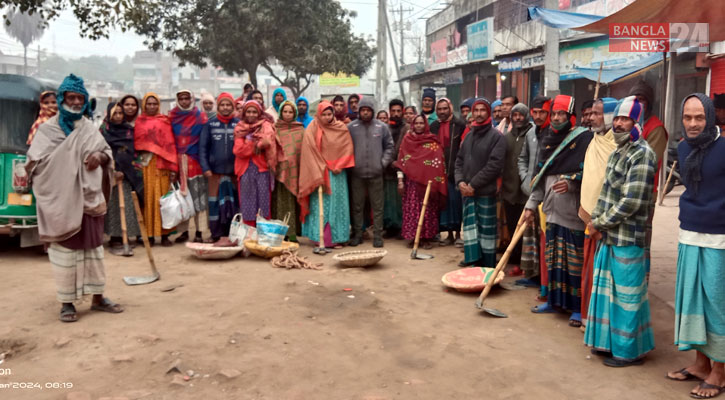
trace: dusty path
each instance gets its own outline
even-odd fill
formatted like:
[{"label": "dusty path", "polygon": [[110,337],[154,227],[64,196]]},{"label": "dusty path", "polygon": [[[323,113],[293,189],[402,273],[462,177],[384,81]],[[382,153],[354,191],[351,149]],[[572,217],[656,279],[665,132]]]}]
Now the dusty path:
[{"label": "dusty path", "polygon": [[[153,248],[163,279],[148,286],[128,287],[120,279],[125,275],[147,275],[145,255],[140,247],[130,260],[106,253],[107,295],[127,308],[120,316],[87,311],[89,300],[79,306],[80,320],[73,324],[60,324],[48,258],[28,250],[1,250],[2,290],[0,294],[0,347],[16,351],[1,366],[0,385],[10,382],[72,382],[73,389],[0,389],[0,399],[99,399],[105,397],[135,399],[402,399],[685,399],[693,384],[665,381],[666,370],[684,366],[692,355],[678,353],[672,345],[673,309],[655,294],[651,299],[657,348],[640,368],[608,369],[582,345],[582,332],[567,326],[566,316],[532,315],[528,309],[535,304],[535,290],[505,291],[497,287],[486,302],[510,314],[508,319],[496,319],[480,314],[474,306],[475,295],[448,292],[440,284],[441,275],[455,268],[461,254],[453,247],[433,249],[433,261],[412,261],[402,242],[386,241],[390,253],[378,266],[366,270],[341,268],[333,264],[330,254],[324,258],[312,255],[310,246],[303,246],[301,253],[326,261],[323,271],[273,269],[266,260],[253,258],[219,262],[195,260],[182,246]],[[652,284],[664,293],[674,286],[675,249],[654,250],[659,264]],[[656,232],[677,236],[670,210],[658,214]],[[165,373],[176,360],[196,374],[187,382]],[[185,285],[167,293],[159,290],[175,282]]]}]

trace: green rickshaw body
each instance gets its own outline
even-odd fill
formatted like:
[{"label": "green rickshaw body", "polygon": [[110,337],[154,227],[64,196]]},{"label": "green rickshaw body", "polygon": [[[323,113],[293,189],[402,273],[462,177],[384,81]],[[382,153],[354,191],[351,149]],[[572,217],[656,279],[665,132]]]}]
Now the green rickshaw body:
[{"label": "green rickshaw body", "polygon": [[26,144],[28,133],[39,112],[39,97],[42,92],[48,90],[55,90],[56,86],[49,82],[18,75],[0,74],[0,235],[5,236],[21,235],[21,248],[40,244],[37,232],[37,217],[35,199],[32,193],[16,193],[13,187],[13,170],[17,164],[24,165],[28,148]]}]

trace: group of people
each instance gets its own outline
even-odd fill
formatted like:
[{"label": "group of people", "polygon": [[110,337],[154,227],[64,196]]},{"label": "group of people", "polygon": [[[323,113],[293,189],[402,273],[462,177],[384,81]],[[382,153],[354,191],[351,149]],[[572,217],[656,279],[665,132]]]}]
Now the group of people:
[{"label": "group of people", "polygon": [[[78,319],[72,302],[84,294],[94,294],[92,309],[120,313],[123,308],[104,297],[103,233],[110,235],[112,248],[120,243],[121,216],[117,211],[121,193],[126,204],[132,204],[131,191],[142,198],[143,217],[150,237],[160,237],[162,245],[172,245],[168,235],[175,230],[179,241],[190,240],[188,221],[172,229],[163,229],[159,201],[173,185],[191,196],[197,212],[207,210],[212,242],[228,234],[233,215],[240,213],[245,224],[254,226],[257,216],[280,219],[289,214],[289,241],[304,235],[323,248],[360,245],[366,226],[372,226],[374,247],[383,247],[383,233],[413,242],[423,208],[422,244],[460,245],[464,254],[461,266],[495,267],[497,247],[518,230],[525,230],[512,255],[510,274],[523,276],[516,284],[539,287],[541,304],[532,308],[533,313],[568,312],[571,326],[585,329],[584,342],[611,367],[637,366],[654,347],[648,296],[649,256],[658,174],[669,136],[652,109],[654,94],[647,84],[639,81],[624,99],[602,98],[584,104],[578,124],[573,96],[535,97],[528,108],[511,95],[491,103],[483,97],[464,100],[457,116],[451,100],[436,97],[434,89],[424,89],[420,110],[393,99],[386,111],[377,113],[372,99],[358,95],[319,102],[313,116],[307,99],[288,100],[283,89],[276,89],[267,108],[261,93],[248,86],[238,99],[227,93],[202,97],[201,109],[188,89],[176,93],[176,106],[166,115],[161,114],[159,96],[149,92],[140,101],[130,94],[110,104],[100,134],[84,116],[90,99],[81,79],[70,75],[55,94],[57,115],[49,116],[53,106],[44,93],[41,115],[31,131],[28,165],[37,202],[40,238],[47,242],[62,306],[60,319],[68,323]],[[725,272],[725,204],[719,191],[725,181],[725,140],[720,137],[714,104],[706,95],[688,95],[681,106],[684,139],[678,146],[686,190],[680,200],[680,246],[678,263],[675,342],[681,350],[697,350],[696,364],[666,375],[673,380],[703,379],[692,393],[700,398],[712,397],[725,383],[725,293],[721,287]],[[134,210],[126,207],[126,225],[129,236],[141,235]],[[194,240],[203,241],[197,219]]]}]

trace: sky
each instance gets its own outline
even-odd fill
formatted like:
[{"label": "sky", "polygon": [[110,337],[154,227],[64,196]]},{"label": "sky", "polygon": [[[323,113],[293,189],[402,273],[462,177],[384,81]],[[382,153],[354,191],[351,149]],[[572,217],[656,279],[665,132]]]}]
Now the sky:
[{"label": "sky", "polygon": [[[65,10],[58,19],[53,20],[41,39],[30,45],[28,57],[37,57],[38,44],[44,52],[54,53],[67,58],[75,58],[91,55],[108,55],[115,56],[121,59],[126,56],[132,56],[137,51],[146,49],[143,43],[144,38],[131,32],[123,32],[116,30],[110,32],[109,38],[96,41],[80,38],[80,32],[77,21],[71,11]],[[371,35],[375,40],[377,28],[377,0],[337,0],[347,9],[356,11],[358,15],[353,21],[354,33],[366,36]],[[406,19],[417,29],[418,33],[424,32],[424,21],[418,18],[432,14],[441,0],[388,0],[388,7],[398,8],[401,4],[404,8],[414,10],[405,14]],[[0,29],[0,49],[3,53],[22,55],[23,49],[21,44],[8,36],[5,29]],[[406,54],[408,58],[413,57],[413,48],[406,42]],[[398,13],[392,14],[388,13],[392,25],[393,20],[399,18]],[[396,42],[399,34],[394,31]]]}]

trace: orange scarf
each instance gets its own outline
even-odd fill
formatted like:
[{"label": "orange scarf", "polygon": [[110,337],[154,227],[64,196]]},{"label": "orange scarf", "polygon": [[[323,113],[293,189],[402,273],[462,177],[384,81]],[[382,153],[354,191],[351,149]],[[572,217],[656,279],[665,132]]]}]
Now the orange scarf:
[{"label": "orange scarf", "polygon": [[58,111],[57,104],[46,105],[42,103],[44,98],[51,94],[55,95],[55,91],[46,91],[40,94],[40,109],[39,114],[37,118],[29,131],[28,138],[26,142],[27,145],[30,145],[39,126],[55,115],[56,115]]}]

